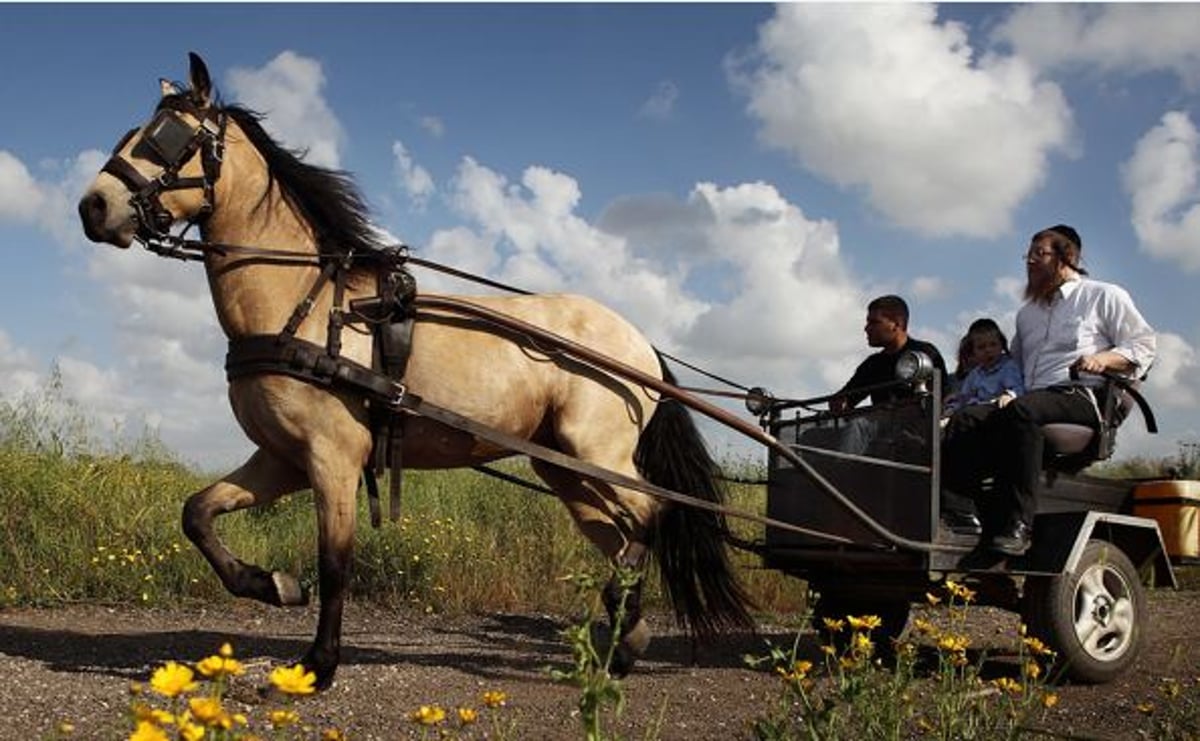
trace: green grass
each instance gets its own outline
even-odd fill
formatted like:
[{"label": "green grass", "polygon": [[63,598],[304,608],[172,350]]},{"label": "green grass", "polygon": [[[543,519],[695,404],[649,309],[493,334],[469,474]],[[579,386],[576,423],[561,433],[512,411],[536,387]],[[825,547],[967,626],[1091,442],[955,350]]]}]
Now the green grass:
[{"label": "green grass", "polygon": [[[0,404],[0,563],[0,604],[42,605],[69,602],[171,604],[185,601],[231,599],[201,556],[182,535],[179,516],[186,497],[218,478],[183,466],[152,435],[106,448],[87,434],[93,426],[53,381],[41,394]],[[370,528],[365,493],[360,495],[352,594],[358,599],[442,611],[499,610],[568,611],[575,600],[565,574],[603,572],[607,566],[556,499],[467,470],[405,472],[401,521]],[[316,528],[311,492],[301,492],[262,510],[231,513],[217,519],[218,534],[238,557],[266,568],[290,571],[310,586],[315,582]],[[775,572],[759,570],[756,556],[734,553],[738,569],[760,608],[773,612],[791,612],[804,606],[804,584]],[[759,487],[732,485],[731,494],[735,505],[757,512],[765,508],[765,493]],[[647,596],[649,606],[661,605],[656,574],[649,574]],[[504,465],[508,472],[534,479],[526,463],[514,460]],[[733,522],[742,537],[757,537],[756,526]]]}]

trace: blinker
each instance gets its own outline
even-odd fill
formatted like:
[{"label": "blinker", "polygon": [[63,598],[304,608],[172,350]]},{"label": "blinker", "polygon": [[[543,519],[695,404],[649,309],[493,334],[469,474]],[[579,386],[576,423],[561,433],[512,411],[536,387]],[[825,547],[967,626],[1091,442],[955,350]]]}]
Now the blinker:
[{"label": "blinker", "polygon": [[176,114],[169,110],[161,110],[147,126],[142,140],[160,159],[164,166],[179,166],[194,140],[195,128],[186,123]]}]

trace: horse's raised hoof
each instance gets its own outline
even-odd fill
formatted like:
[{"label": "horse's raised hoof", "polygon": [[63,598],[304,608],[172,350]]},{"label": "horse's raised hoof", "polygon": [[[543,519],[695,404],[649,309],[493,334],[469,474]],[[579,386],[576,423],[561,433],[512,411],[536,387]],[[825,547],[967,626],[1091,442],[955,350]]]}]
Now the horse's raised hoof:
[{"label": "horse's raised hoof", "polygon": [[309,602],[309,593],[294,576],[285,572],[275,571],[270,575],[274,585],[279,606],[306,606]]}]

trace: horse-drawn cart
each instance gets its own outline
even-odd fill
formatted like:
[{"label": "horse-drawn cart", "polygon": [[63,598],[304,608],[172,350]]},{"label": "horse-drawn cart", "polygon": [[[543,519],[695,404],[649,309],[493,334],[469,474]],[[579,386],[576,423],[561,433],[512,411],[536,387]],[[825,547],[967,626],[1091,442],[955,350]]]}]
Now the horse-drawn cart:
[{"label": "horse-drawn cart", "polygon": [[[939,385],[908,361],[902,383],[922,385],[912,401],[843,414],[787,413],[798,406],[752,394],[762,427],[677,387],[660,355],[631,323],[591,299],[565,295],[468,298],[419,294],[405,278],[415,258],[382,244],[348,175],[309,165],[273,139],[252,110],[220,103],[204,61],[192,54],[188,88],[165,81],[152,119],[123,136],[78,205],[88,238],[125,248],[136,240],[161,255],[203,262],[220,324],[230,343],[226,364],[233,413],[257,449],[241,467],[187,499],[182,527],[231,593],[280,606],[305,604],[309,592],[293,575],[246,563],[229,551],[214,529],[215,517],[311,488],[316,502],[320,609],[316,638],[302,661],[328,687],[339,663],[342,616],[352,563],[360,475],[386,459],[393,469],[477,466],[513,454],[529,455],[534,470],[567,507],[582,533],[616,564],[641,568],[653,554],[677,618],[701,636],[753,623],[728,558],[726,516],[764,525],[762,552],[766,565],[809,580],[821,594],[818,612],[877,612],[891,634],[903,629],[910,603],[951,572],[991,587],[979,593],[1017,610],[1060,651],[1073,677],[1107,680],[1133,661],[1141,642],[1145,573],[1162,585],[1173,581],[1156,524],[1130,515],[1130,485],[1060,476],[1035,524],[1034,549],[1021,559],[1001,564],[982,559],[977,537],[948,534],[939,525]],[[712,462],[687,411],[708,415],[766,447],[770,469],[766,514],[730,510],[722,501]],[[645,650],[649,630],[640,616],[636,592],[622,610],[611,588],[604,594],[619,642],[620,671]],[[201,240],[183,239],[191,225],[200,225]]]},{"label": "horse-drawn cart", "polygon": [[[1174,587],[1174,576],[1156,521],[1132,515],[1140,482],[1067,474],[1054,469],[1053,452],[1041,491],[1032,549],[1022,557],[1005,559],[982,548],[981,534],[956,532],[939,517],[944,495],[940,474],[940,379],[897,379],[897,383],[922,383],[924,391],[908,399],[838,415],[811,410],[821,399],[790,403],[758,403],[764,426],[779,443],[769,451],[768,516],[835,537],[816,537],[767,526],[763,551],[765,565],[805,579],[820,596],[814,616],[874,613],[882,618],[884,635],[897,636],[904,627],[912,602],[923,601],[931,586],[948,577],[974,585],[980,602],[1018,612],[1030,631],[1056,649],[1066,675],[1081,681],[1108,681],[1132,664],[1143,642],[1146,599],[1142,582]],[[1148,426],[1155,424],[1147,406],[1142,406]]]}]

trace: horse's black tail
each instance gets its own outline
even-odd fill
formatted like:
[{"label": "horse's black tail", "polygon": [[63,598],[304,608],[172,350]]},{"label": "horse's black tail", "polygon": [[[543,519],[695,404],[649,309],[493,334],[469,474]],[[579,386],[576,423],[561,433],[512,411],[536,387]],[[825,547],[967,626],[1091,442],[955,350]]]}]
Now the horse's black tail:
[{"label": "horse's black tail", "polygon": [[[748,611],[750,600],[735,577],[726,548],[727,525],[724,515],[684,504],[669,504],[658,519],[653,544],[663,584],[678,621],[703,639],[732,628],[753,628],[754,622]],[[725,500],[724,491],[718,479],[719,469],[709,453],[687,408],[678,401],[663,398],[639,439],[634,461],[644,477],[653,484],[720,505]],[[664,381],[674,384],[675,379],[660,357]]]}]

